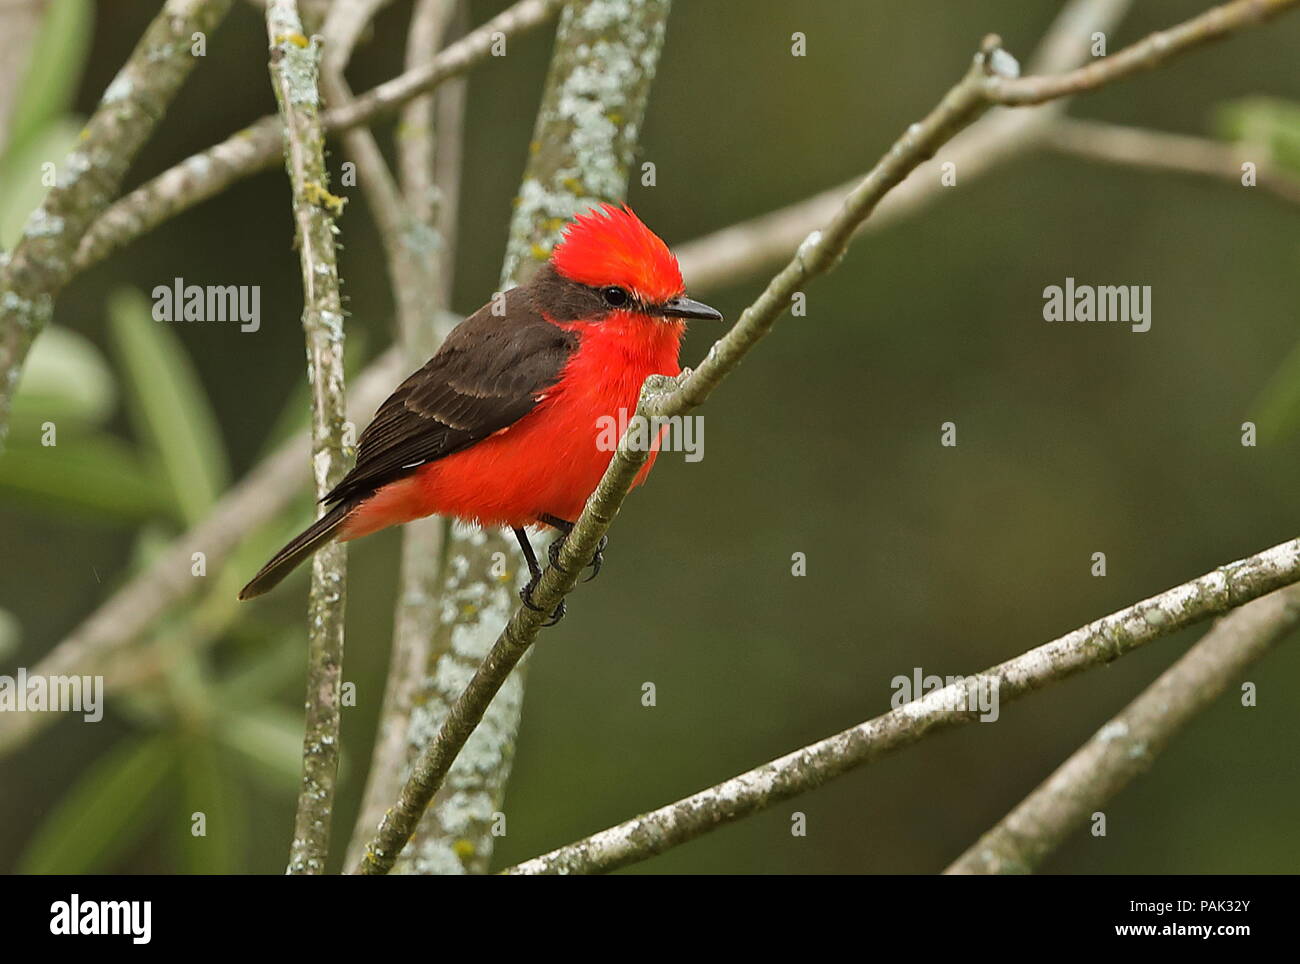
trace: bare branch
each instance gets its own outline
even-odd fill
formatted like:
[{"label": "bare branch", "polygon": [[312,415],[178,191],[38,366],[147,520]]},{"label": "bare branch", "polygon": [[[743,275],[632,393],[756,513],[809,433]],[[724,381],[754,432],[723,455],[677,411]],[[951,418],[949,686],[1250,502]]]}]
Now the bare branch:
[{"label": "bare branch", "polygon": [[508,869],[505,873],[522,874],[606,872],[648,858],[726,824],[817,787],[832,778],[942,730],[979,719],[979,711],[968,709],[971,684],[995,688],[1001,705],[1091,668],[1108,663],[1147,643],[1300,580],[1300,538],[1219,568],[1194,580],[1112,614],[958,683],[954,683],[873,719],[763,765],[689,797]]},{"label": "bare branch", "polygon": [[1045,144],[1057,151],[1091,160],[1150,169],[1211,176],[1241,185],[1242,163],[1253,162],[1256,166],[1256,184],[1294,204],[1300,204],[1300,180],[1265,157],[1257,156],[1245,145],[1221,142],[1199,137],[1162,132],[1092,121],[1062,119],[1047,131]]},{"label": "bare branch", "polygon": [[1198,713],[1210,706],[1243,671],[1300,625],[1300,586],[1293,585],[1260,598],[1223,617],[1200,641],[1119,714],[1113,718],[1030,795],[947,869],[946,874],[999,874],[1032,872],[1096,811],[1152,765],[1160,752]]},{"label": "bare branch", "polygon": [[1176,26],[1156,33],[1112,55],[1061,75],[991,78],[987,97],[993,102],[1008,106],[1021,106],[1040,103],[1092,90],[1136,73],[1153,69],[1175,56],[1190,49],[1227,36],[1247,26],[1262,22],[1296,6],[1297,0],[1233,0]]},{"label": "bare branch", "polygon": [[[323,497],[346,472],[343,436],[346,416],[343,358],[344,321],[337,268],[334,215],[342,211],[342,202],[328,193],[318,84],[319,40],[305,38],[295,0],[269,0],[267,11],[271,80],[284,123],[286,166],[293,188],[293,207],[304,289],[303,325],[307,340],[308,372],[312,387],[312,457],[317,497]],[[323,874],[327,856],[340,749],[340,696],[344,635],[346,547],[335,541],[313,555],[308,617],[308,668],[303,773],[288,871],[292,874]]]},{"label": "bare branch", "polygon": [[[282,135],[281,121],[270,114],[214,146],[179,163],[117,202],[92,226],[76,254],[75,267],[81,271],[170,218],[215,195],[242,178],[272,166],[279,155]],[[561,0],[522,0],[441,52],[433,62],[418,71],[408,72],[323,115],[322,123],[326,133],[335,133],[373,121],[450,78],[460,75],[490,56],[495,33],[511,36],[543,24],[558,10]]]},{"label": "bare branch", "polygon": [[[671,379],[656,375],[646,380],[637,414],[643,417],[682,415],[699,406],[769,330],[806,282],[830,269],[842,257],[857,228],[896,184],[1006,93],[1005,83],[1019,69],[995,36],[986,38],[968,73],[924,120],[911,126],[855,190],[824,230],[808,235],[789,264],[770,283],[761,296],[711,349],[699,368]],[[606,532],[648,453],[630,449],[625,435],[601,481],[563,545],[558,564],[547,567],[532,596],[537,609],[519,607],[448,714],[436,737],[425,749],[357,869],[361,873],[387,873],[408,840],[455,759],[507,677],[531,645],[545,618],[575,586],[577,576]],[[1189,32],[1185,26],[1166,33],[1177,50],[1184,50],[1226,32],[1215,25]],[[1117,80],[1166,55],[1160,50],[1139,59],[1127,54],[1127,49],[1115,55],[1124,66],[1106,71],[1100,84]],[[1256,7],[1250,0],[1240,0],[1218,10],[1219,17],[1233,18],[1232,8]],[[1240,26],[1253,20],[1238,13],[1234,21]],[[1144,51],[1152,45],[1149,39],[1134,46]]]},{"label": "bare branch", "polygon": [[[790,252],[811,232],[830,220],[859,182],[855,179],[796,203],[728,227],[675,248],[688,287],[698,291],[734,283],[748,276],[772,270],[787,261]],[[963,183],[967,183],[1037,144],[1067,107],[1067,99],[1031,108],[990,113],[952,139],[930,164],[952,163]],[[1055,73],[1069,70],[1090,60],[1090,38],[1094,32],[1108,33],[1121,21],[1132,0],[1071,0],[1056,18],[1030,63],[1034,71]],[[875,214],[859,230],[872,233],[917,213],[940,197],[945,189],[937,172],[925,172],[925,165],[917,176],[909,178],[883,199]]]},{"label": "bare branch", "polygon": [[[343,130],[344,145],[357,167],[358,179],[387,250],[391,276],[396,250],[400,245],[406,219],[404,202],[373,134],[363,125]],[[354,103],[354,97],[345,77],[345,70],[359,37],[378,11],[391,0],[334,0],[323,28],[324,48],[321,61],[320,85],[327,104],[336,109]],[[394,292],[401,292],[399,278],[392,277]]]},{"label": "bare branch", "polygon": [[104,93],[99,106],[84,128],[78,147],[63,161],[58,182],[29,218],[22,236],[9,256],[0,255],[0,444],[7,432],[9,408],[31,343],[50,320],[55,297],[73,274],[72,258],[86,231],[117,194],[126,171],[197,61],[191,53],[192,34],[213,32],[228,11],[232,0],[170,0],[152,21],[129,58]]}]

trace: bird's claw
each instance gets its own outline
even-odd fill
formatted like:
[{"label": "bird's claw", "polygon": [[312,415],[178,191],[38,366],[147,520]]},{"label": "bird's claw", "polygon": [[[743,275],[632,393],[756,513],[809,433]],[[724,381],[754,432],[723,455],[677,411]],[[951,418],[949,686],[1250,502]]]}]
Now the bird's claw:
[{"label": "bird's claw", "polygon": [[603,534],[596,547],[592,558],[588,565],[592,570],[590,575],[582,581],[587,582],[592,581],[597,576],[603,565],[603,553],[608,544],[608,537]]},{"label": "bird's claw", "polygon": [[[597,545],[592,558],[585,568],[591,568],[592,572],[583,582],[589,582],[597,576],[603,565],[603,553],[608,544],[608,537],[603,535]],[[568,570],[559,564],[559,559],[563,546],[568,537],[567,533],[560,536],[552,542],[548,548],[548,557],[552,566],[568,575]]]},{"label": "bird's claw", "polygon": [[548,557],[551,565],[563,573],[568,574],[568,570],[559,564],[559,559],[566,536],[563,534],[550,543],[548,550]]},{"label": "bird's claw", "polygon": [[[536,612],[543,612],[543,610],[533,602],[532,594],[537,585],[539,578],[534,578],[521,590],[519,594],[524,606],[529,609]],[[559,603],[546,622],[542,624],[543,628],[554,626],[563,618],[567,610],[566,600],[561,599]]]}]

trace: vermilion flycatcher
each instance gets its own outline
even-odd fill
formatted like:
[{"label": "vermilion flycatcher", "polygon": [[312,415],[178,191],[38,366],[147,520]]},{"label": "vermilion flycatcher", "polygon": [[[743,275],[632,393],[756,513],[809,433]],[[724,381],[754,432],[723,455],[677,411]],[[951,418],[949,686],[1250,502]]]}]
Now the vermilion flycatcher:
[{"label": "vermilion flycatcher", "polygon": [[[684,296],[684,285],[676,259],[665,244],[628,209],[605,205],[570,222],[549,261],[525,284],[505,292],[503,308],[485,305],[455,328],[429,362],[403,382],[382,405],[358,441],[356,465],[323,500],[329,511],[279,551],[239,593],[242,600],[267,592],[329,539],[349,540],[433,513],[487,526],[506,526],[514,531],[533,577],[520,595],[528,606],[541,571],[524,528],[545,524],[567,535],[614,454],[598,444],[602,424],[634,411],[646,376],[679,373],[678,353],[686,319],[721,320],[720,312]],[[652,452],[633,485],[643,483],[657,454]]]}]

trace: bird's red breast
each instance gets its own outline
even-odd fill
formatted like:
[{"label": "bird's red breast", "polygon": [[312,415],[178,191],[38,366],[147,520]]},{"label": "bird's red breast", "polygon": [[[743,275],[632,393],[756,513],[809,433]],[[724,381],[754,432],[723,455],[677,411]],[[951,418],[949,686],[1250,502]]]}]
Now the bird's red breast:
[{"label": "bird's red breast", "polygon": [[[343,539],[356,538],[385,527],[436,513],[488,526],[524,527],[535,524],[543,513],[574,521],[606,470],[613,453],[599,444],[609,436],[601,417],[614,417],[621,426],[635,410],[643,382],[648,375],[679,373],[678,350],[683,324],[645,321],[630,314],[624,319],[599,323],[571,322],[559,326],[577,333],[580,341],[556,385],[546,390],[532,412],[481,442],[420,468],[411,475],[382,487],[356,510],[344,527]],[[640,485],[650,470],[657,453],[652,451],[633,485]]]}]

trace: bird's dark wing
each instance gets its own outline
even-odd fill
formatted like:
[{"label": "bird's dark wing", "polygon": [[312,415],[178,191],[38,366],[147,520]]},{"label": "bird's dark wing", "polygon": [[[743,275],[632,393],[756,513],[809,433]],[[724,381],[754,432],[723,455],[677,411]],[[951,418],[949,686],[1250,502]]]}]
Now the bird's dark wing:
[{"label": "bird's dark wing", "polygon": [[360,498],[430,462],[470,446],[517,421],[533,409],[540,395],[559,380],[562,370],[577,347],[577,336],[545,320],[534,308],[532,293],[516,287],[505,294],[505,314],[494,315],[489,304],[458,325],[427,364],[404,381],[380,407],[358,442],[356,467],[321,501],[332,503]]}]

